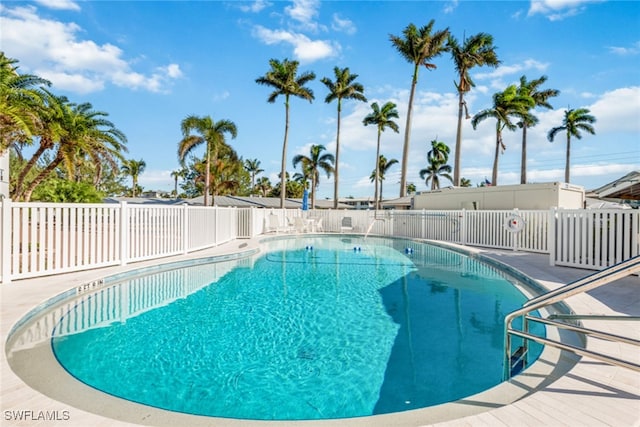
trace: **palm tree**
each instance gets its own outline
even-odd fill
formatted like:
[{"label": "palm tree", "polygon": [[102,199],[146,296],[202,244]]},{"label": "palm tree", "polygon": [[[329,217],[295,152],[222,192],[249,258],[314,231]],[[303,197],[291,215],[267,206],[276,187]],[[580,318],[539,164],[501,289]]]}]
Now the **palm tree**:
[{"label": "palm tree", "polygon": [[418,29],[414,24],[409,24],[403,32],[403,37],[390,35],[390,41],[403,58],[414,65],[411,88],[407,110],[407,116],[404,140],[401,174],[400,189],[400,197],[406,196],[406,180],[410,140],[412,112],[415,93],[418,80],[419,67],[423,65],[428,69],[435,69],[436,65],[428,61],[438,56],[446,50],[445,42],[449,34],[448,28],[444,30],[433,33],[434,20],[431,20],[427,25]]},{"label": "palm tree", "polygon": [[188,172],[186,168],[182,168],[177,170],[172,171],[171,173],[171,177],[174,178],[174,195],[177,199],[178,195],[178,179],[180,178],[184,179],[187,175]]},{"label": "palm tree", "polygon": [[453,180],[450,174],[452,170],[451,166],[447,165],[443,161],[431,156],[428,156],[428,167],[420,170],[419,174],[422,179],[425,179],[425,183],[428,187],[431,180],[431,190],[434,190],[440,188],[440,177],[446,178],[453,183]]},{"label": "palm tree", "polygon": [[439,141],[435,139],[431,141],[431,150],[429,150],[427,155],[430,159],[432,157],[436,160],[442,163],[447,163],[450,152],[450,147],[443,142]]},{"label": "palm tree", "polygon": [[351,74],[349,68],[340,69],[338,66],[334,67],[335,82],[325,76],[321,81],[327,88],[329,92],[325,99],[325,103],[330,103],[334,100],[337,100],[337,124],[336,147],[335,159],[334,182],[334,209],[338,208],[339,166],[340,136],[341,115],[342,105],[342,99],[351,99],[366,102],[367,100],[363,93],[365,88],[359,83],[355,82],[358,76],[357,74]]},{"label": "palm tree", "polygon": [[257,182],[256,184],[256,188],[260,191],[260,194],[264,197],[266,197],[268,193],[272,190],[272,186],[268,177],[261,177]]},{"label": "palm tree", "polygon": [[320,178],[320,170],[324,170],[328,179],[334,171],[335,157],[329,153],[320,154],[326,149],[323,145],[312,145],[310,149],[310,156],[305,156],[300,154],[295,156],[293,159],[293,165],[294,169],[301,162],[303,170],[304,179],[311,178],[311,207],[315,209],[315,197],[316,189],[319,184]]},{"label": "palm tree", "polygon": [[261,162],[257,159],[246,159],[244,165],[245,169],[250,173],[251,177],[251,192],[253,195],[255,184],[255,179],[256,175],[265,171],[259,167]]},{"label": "palm tree", "polygon": [[132,197],[135,199],[138,182],[138,177],[143,173],[146,168],[146,162],[142,159],[138,160],[130,159],[124,161],[121,167],[121,171],[126,175],[131,176],[132,180]]},{"label": "palm tree", "polygon": [[[376,190],[375,199],[375,208],[379,210],[379,205],[383,198],[383,190],[382,192],[383,183],[386,174],[390,168],[392,166],[398,163],[398,160],[394,159],[387,160],[384,155],[379,155],[378,163],[376,167],[372,172],[370,178],[371,182],[375,182]],[[377,191],[378,182],[380,187],[380,192]]]},{"label": "palm tree", "polygon": [[454,36],[450,35],[447,42],[447,48],[451,53],[459,79],[459,81],[456,85],[459,99],[459,103],[456,142],[454,162],[454,186],[460,186],[460,165],[462,134],[462,125],[463,109],[464,107],[466,119],[470,117],[468,111],[464,95],[472,89],[475,85],[469,74],[470,69],[476,66],[486,66],[496,67],[500,64],[493,43],[493,39],[491,35],[484,33],[479,33],[475,35],[464,39],[461,47]]},{"label": "palm tree", "polygon": [[234,122],[227,120],[214,121],[210,116],[200,116],[190,115],[181,121],[181,127],[183,138],[179,143],[178,152],[178,159],[183,166],[186,158],[195,148],[204,143],[206,145],[205,152],[204,205],[209,206],[208,198],[210,194],[210,186],[211,180],[210,176],[211,164],[217,161],[219,151],[227,146],[224,135],[228,133],[234,139],[237,135],[237,129]]},{"label": "palm tree", "polygon": [[471,187],[471,182],[469,179],[462,177],[460,179],[460,187]]},{"label": "palm tree", "polygon": [[[274,90],[269,96],[267,100],[270,103],[274,103],[279,95],[284,95],[285,99],[285,128],[282,152],[281,172],[280,174],[281,182],[280,189],[286,188],[286,157],[288,137],[289,121],[289,100],[292,95],[312,102],[314,98],[313,91],[304,85],[315,79],[315,74],[312,72],[305,72],[298,76],[297,73],[299,64],[298,61],[290,61],[287,59],[281,62],[273,58],[269,62],[271,69],[263,76],[256,79],[256,83],[274,88]],[[286,191],[280,191],[281,208],[284,208]]]},{"label": "palm tree", "polygon": [[562,126],[552,128],[548,134],[548,138],[551,143],[559,132],[566,131],[567,142],[566,149],[565,180],[566,184],[570,182],[570,151],[571,135],[581,140],[582,136],[581,131],[594,135],[595,135],[595,131],[592,125],[596,121],[595,117],[589,114],[591,110],[584,108],[580,108],[574,109],[565,110]]},{"label": "palm tree", "polygon": [[496,145],[492,175],[492,185],[497,185],[499,153],[506,149],[502,139],[502,132],[505,127],[510,130],[514,130],[518,127],[512,121],[512,116],[521,117],[533,106],[533,100],[531,97],[519,94],[515,85],[511,85],[502,92],[498,92],[493,95],[493,107],[479,112],[472,119],[472,125],[475,131],[478,124],[488,118],[496,118]]},{"label": "palm tree", "polygon": [[7,149],[16,142],[29,143],[32,136],[36,133],[42,105],[42,87],[52,85],[49,81],[33,75],[18,73],[17,60],[5,57],[4,52],[0,52],[0,157],[4,154]]},{"label": "palm tree", "polygon": [[[533,108],[540,106],[549,109],[553,109],[553,106],[547,101],[551,97],[559,96],[559,90],[553,89],[539,90],[539,88],[548,78],[544,75],[537,79],[528,82],[524,74],[520,79],[520,85],[518,89],[520,95],[529,96],[533,99],[534,103]],[[521,184],[526,184],[527,140],[527,129],[534,126],[538,123],[537,117],[527,111],[527,114],[521,117],[521,121],[517,123],[522,130],[522,144],[521,167]]]},{"label": "palm tree", "polygon": [[113,169],[117,168],[116,159],[122,160],[122,152],[126,152],[126,136],[105,118],[107,113],[95,111],[90,103],[84,103],[79,105],[71,104],[64,105],[62,113],[61,124],[62,128],[61,137],[57,144],[57,150],[53,159],[31,182],[22,195],[18,194],[25,201],[29,201],[34,189],[56,169],[62,163],[70,176],[75,176],[75,171],[78,156],[88,156],[96,163],[106,161]]},{"label": "palm tree", "polygon": [[374,180],[375,191],[374,198],[376,211],[379,207],[377,201],[382,198],[378,190],[379,182],[381,188],[380,171],[379,167],[380,163],[380,148],[381,134],[387,127],[398,133],[399,129],[397,124],[392,120],[399,117],[396,108],[396,104],[392,102],[387,102],[380,108],[377,102],[371,103],[372,112],[363,119],[363,124],[366,126],[370,124],[377,126],[377,135],[376,164],[375,168],[376,174]]},{"label": "palm tree", "polygon": [[407,193],[410,194],[414,194],[416,191],[416,185],[413,183],[407,183]]}]

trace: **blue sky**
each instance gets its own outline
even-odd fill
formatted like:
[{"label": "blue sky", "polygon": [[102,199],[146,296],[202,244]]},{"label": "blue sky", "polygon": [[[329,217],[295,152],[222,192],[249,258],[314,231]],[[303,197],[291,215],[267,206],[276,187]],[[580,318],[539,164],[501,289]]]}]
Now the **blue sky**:
[{"label": "blue sky", "polygon": [[[400,160],[412,68],[390,45],[389,34],[399,35],[409,22],[421,27],[434,18],[436,30],[447,28],[459,39],[482,31],[493,35],[501,65],[497,68],[474,68],[471,74],[477,85],[466,97],[471,115],[491,106],[491,96],[526,75],[529,81],[547,75],[546,88],[560,89],[560,96],[551,99],[554,110],[538,110],[539,124],[528,132],[528,180],[535,183],[564,180],[565,138],[550,143],[545,136],[550,128],[561,125],[564,109],[587,107],[596,118],[595,133],[572,141],[571,182],[591,190],[640,167],[640,2],[565,0],[523,1],[247,1],[95,1],[41,0],[28,2],[4,1],[0,6],[0,47],[8,57],[18,59],[21,71],[50,79],[55,93],[68,96],[72,102],[91,102],[96,110],[108,112],[110,120],[128,136],[128,158],[144,159],[148,165],[139,182],[146,189],[173,190],[171,171],[179,167],[176,155],[181,120],[192,113],[236,122],[239,137],[228,141],[244,159],[257,158],[273,183],[278,181],[284,128],[284,99],[268,104],[269,89],[254,82],[269,70],[269,58],[299,60],[301,71],[313,71],[317,77],[309,86],[315,93],[315,102],[292,99],[287,171],[295,172],[290,161],[296,153],[308,154],[311,144],[324,144],[329,152],[335,153],[336,103],[325,104],[326,88],[319,80],[323,77],[334,79],[333,67],[349,67],[364,87],[368,102],[347,101],[343,104],[340,158],[340,196],[372,197],[373,185],[368,178],[375,165],[376,128],[361,125],[373,102],[398,104],[400,134],[387,131],[382,135],[382,155]],[[436,70],[421,69],[414,111],[408,179],[419,191],[428,189],[417,173],[426,166],[430,140],[436,138],[454,149],[457,114],[454,66],[446,53],[435,60]],[[495,138],[495,121],[487,120],[473,130],[468,120],[463,124],[462,175],[476,184],[491,176]],[[517,131],[504,134],[507,149],[500,157],[499,184],[519,184],[521,134]],[[385,198],[398,196],[400,165],[392,167],[384,183]],[[333,181],[322,175],[318,197],[333,198]]]}]

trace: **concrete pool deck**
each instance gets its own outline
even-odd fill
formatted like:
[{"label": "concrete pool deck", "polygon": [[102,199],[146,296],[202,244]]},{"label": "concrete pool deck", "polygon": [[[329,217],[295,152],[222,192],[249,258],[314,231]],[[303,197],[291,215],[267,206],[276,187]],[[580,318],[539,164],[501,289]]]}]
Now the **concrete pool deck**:
[{"label": "concrete pool deck", "polygon": [[[407,411],[400,417],[393,414],[355,419],[305,422],[260,422],[213,419],[183,415],[174,419],[165,411],[150,409],[139,417],[136,424],[105,417],[78,408],[86,406],[63,403],[34,390],[13,372],[6,359],[6,339],[13,325],[37,305],[66,290],[101,277],[167,262],[226,254],[257,246],[257,241],[234,241],[218,247],[185,256],[35,279],[22,280],[0,286],[1,308],[2,358],[0,400],[0,426],[104,426],[163,425],[199,426],[210,425],[236,426],[267,425],[341,426],[347,424],[365,426],[598,426],[640,426],[640,373],[623,368],[611,366],[585,357],[580,359],[558,351],[558,365],[566,364],[566,369],[561,369],[550,379],[538,378],[541,382],[532,393],[528,379],[543,375],[533,371],[517,376],[505,387],[450,404],[440,405],[429,410]],[[588,293],[569,298],[567,302],[575,312],[582,314],[608,314],[640,316],[640,278],[632,276]],[[587,270],[549,266],[548,255],[477,248],[465,248],[471,251],[492,258],[526,274],[547,288],[553,289],[592,273]],[[640,352],[637,347],[590,338],[587,342],[587,348],[602,352],[640,364]],[[584,326],[640,339],[640,322],[617,322],[585,319]],[[92,401],[91,410],[98,412],[104,405],[105,413],[139,411],[113,398],[105,398],[96,391],[94,395],[86,391],[77,401]],[[530,393],[516,402],[504,405],[501,398],[510,393]],[[47,372],[40,381],[49,381],[52,390],[57,388],[57,372]],[[130,416],[120,416],[114,418],[132,420]],[[548,366],[548,372],[554,371],[555,367]],[[545,360],[538,365],[544,368]]]}]

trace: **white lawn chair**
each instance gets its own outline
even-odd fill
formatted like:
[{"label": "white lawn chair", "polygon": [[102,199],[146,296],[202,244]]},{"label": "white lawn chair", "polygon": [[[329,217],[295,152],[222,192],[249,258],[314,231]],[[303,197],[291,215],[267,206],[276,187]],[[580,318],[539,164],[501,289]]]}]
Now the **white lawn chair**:
[{"label": "white lawn chair", "polygon": [[294,227],[297,233],[305,233],[307,230],[307,225],[305,220],[301,217],[295,217],[294,220]]},{"label": "white lawn chair", "polygon": [[322,224],[322,218],[320,218],[316,221],[315,226],[315,230],[318,232],[324,232]]},{"label": "white lawn chair", "polygon": [[285,224],[281,224],[278,216],[274,214],[269,214],[268,218],[267,231],[268,232],[276,232],[274,233],[282,232],[286,232],[290,231],[289,225]]},{"label": "white lawn chair", "polygon": [[352,231],[353,229],[352,218],[350,217],[343,217],[341,222],[341,226],[340,228],[341,232],[348,231]]}]

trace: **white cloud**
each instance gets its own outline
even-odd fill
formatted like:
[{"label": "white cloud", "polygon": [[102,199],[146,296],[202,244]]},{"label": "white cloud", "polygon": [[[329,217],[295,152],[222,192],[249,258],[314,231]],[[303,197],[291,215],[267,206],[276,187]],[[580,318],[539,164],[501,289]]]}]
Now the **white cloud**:
[{"label": "white cloud", "polygon": [[350,20],[345,18],[341,18],[338,14],[334,14],[332,18],[332,24],[331,26],[334,31],[343,32],[347,34],[352,35],[356,33],[356,28],[354,23]]},{"label": "white cloud", "polygon": [[272,5],[271,4],[271,3],[265,0],[255,0],[255,1],[248,5],[243,5],[239,6],[239,9],[244,12],[254,13],[258,13],[262,11],[264,9]]},{"label": "white cloud", "polygon": [[123,58],[124,52],[118,47],[110,43],[98,44],[91,40],[83,40],[78,38],[83,29],[72,21],[67,23],[43,18],[39,16],[35,7],[2,8],[0,19],[0,44],[7,47],[5,53],[10,57],[19,58],[21,66],[42,77],[51,81],[56,88],[78,93],[88,93],[103,89],[109,83],[119,86],[156,92],[164,92],[171,80],[181,77],[182,73],[179,66],[175,64],[159,67],[149,74],[133,71],[129,63]]},{"label": "white cloud", "polygon": [[77,3],[71,0],[36,0],[35,2],[43,6],[51,9],[64,10],[68,10],[79,11],[80,7]]},{"label": "white cloud", "polygon": [[318,9],[321,3],[317,0],[293,0],[293,5],[285,7],[285,12],[288,16],[301,25],[303,29],[310,31],[318,31],[318,25],[314,20],[318,15]]},{"label": "white cloud", "polygon": [[631,56],[636,55],[640,53],[640,41],[639,41],[629,46],[631,47],[619,47],[613,46],[609,47],[609,51],[614,54],[622,56]]},{"label": "white cloud", "polygon": [[264,43],[268,45],[283,43],[291,44],[294,50],[294,57],[302,62],[309,63],[321,59],[337,56],[341,48],[330,41],[322,40],[312,40],[303,34],[291,32],[283,30],[273,30],[260,26],[255,26],[253,34]]},{"label": "white cloud", "polygon": [[601,132],[632,132],[640,136],[640,86],[635,87],[621,88],[605,93],[589,107],[591,113],[597,120],[594,126],[596,133]]},{"label": "white cloud", "polygon": [[445,14],[453,13],[456,8],[457,8],[459,1],[460,0],[450,0],[445,2],[444,8],[443,10]]},{"label": "white cloud", "polygon": [[562,20],[568,17],[574,16],[582,12],[585,8],[587,4],[599,2],[602,0],[532,0],[528,15],[531,16],[537,14],[545,15],[549,20],[554,21]]}]

